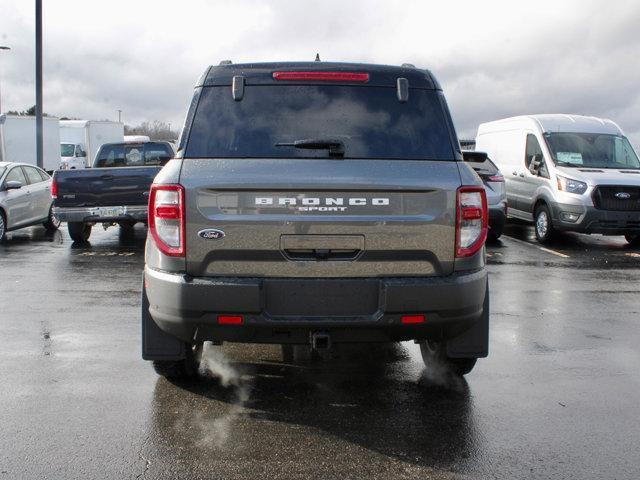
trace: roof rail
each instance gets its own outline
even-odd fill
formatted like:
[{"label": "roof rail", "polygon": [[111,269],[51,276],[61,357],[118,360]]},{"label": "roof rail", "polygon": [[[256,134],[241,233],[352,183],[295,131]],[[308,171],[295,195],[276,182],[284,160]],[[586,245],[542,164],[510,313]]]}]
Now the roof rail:
[{"label": "roof rail", "polygon": [[233,62],[230,60],[224,60],[220,61],[219,65],[231,65]]},{"label": "roof rail", "polygon": [[401,66],[401,67],[406,68],[416,68],[414,64],[408,63],[403,63]]}]

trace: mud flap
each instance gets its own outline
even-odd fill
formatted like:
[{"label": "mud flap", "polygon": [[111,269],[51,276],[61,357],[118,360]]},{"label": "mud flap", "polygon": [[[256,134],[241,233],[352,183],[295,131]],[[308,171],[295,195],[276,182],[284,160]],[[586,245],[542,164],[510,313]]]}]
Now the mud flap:
[{"label": "mud flap", "polygon": [[180,360],[186,358],[185,347],[185,343],[173,336],[168,334],[159,328],[149,313],[149,304],[144,286],[142,287],[142,310],[141,314],[142,324],[142,358],[145,360]]},{"label": "mud flap", "polygon": [[488,356],[489,342],[489,320],[490,314],[489,287],[488,280],[486,289],[482,315],[471,329],[467,330],[463,334],[448,341],[446,346],[448,358],[482,358]]}]

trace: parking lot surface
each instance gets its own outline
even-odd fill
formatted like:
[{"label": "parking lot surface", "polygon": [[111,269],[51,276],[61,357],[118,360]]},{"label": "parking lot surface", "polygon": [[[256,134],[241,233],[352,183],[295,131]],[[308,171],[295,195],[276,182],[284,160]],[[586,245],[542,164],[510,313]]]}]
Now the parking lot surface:
[{"label": "parking lot surface", "polygon": [[501,240],[488,246],[491,296],[491,352],[465,380],[456,380],[436,369],[425,370],[416,344],[344,348],[322,362],[286,364],[276,346],[227,345],[209,353],[218,371],[233,378],[226,389],[210,378],[197,384],[174,384],[156,375],[150,364],[140,359],[140,290],[145,230],[137,227],[134,239],[95,227],[90,246],[73,246],[65,229],[48,236],[41,227],[14,232],[0,248],[0,428],[0,478],[495,478],[586,478],[636,479],[640,470],[640,366],[638,316],[640,309],[640,251],[629,248],[621,237],[567,235],[549,248],[534,243],[530,226],[512,225]]}]

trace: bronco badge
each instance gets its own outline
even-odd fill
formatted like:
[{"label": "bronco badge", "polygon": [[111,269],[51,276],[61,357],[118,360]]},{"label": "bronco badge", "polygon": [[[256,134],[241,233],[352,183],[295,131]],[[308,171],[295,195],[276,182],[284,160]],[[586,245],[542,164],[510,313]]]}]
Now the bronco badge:
[{"label": "bronco badge", "polygon": [[225,235],[225,234],[222,230],[214,229],[206,229],[199,231],[198,234],[201,238],[207,239],[211,239],[215,240],[222,239]]}]

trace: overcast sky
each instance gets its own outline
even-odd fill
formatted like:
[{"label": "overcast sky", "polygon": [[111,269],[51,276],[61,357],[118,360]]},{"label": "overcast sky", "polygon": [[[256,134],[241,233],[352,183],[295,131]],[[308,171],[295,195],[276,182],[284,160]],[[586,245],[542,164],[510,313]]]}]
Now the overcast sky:
[{"label": "overcast sky", "polygon": [[[636,0],[594,1],[579,0],[520,2],[495,1],[391,2],[334,0],[313,1],[296,0],[276,1],[118,1],[59,0],[44,2],[44,108],[49,114],[90,119],[116,119],[119,108],[127,125],[155,119],[181,126],[194,83],[207,66],[228,58],[234,61],[313,60],[317,51],[323,60],[400,64],[406,62],[431,69],[442,84],[461,137],[473,137],[479,123],[512,115],[534,113],[574,113],[608,117],[619,123],[636,146],[640,146],[640,2]],[[3,110],[22,110],[34,104],[34,0],[0,0],[0,43],[12,47],[10,52],[0,52],[0,73]]]}]

